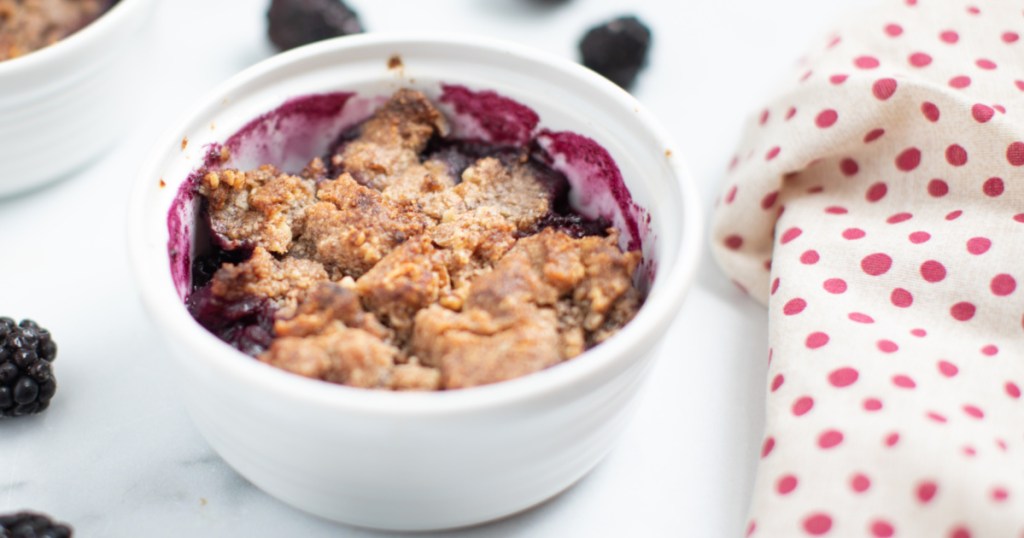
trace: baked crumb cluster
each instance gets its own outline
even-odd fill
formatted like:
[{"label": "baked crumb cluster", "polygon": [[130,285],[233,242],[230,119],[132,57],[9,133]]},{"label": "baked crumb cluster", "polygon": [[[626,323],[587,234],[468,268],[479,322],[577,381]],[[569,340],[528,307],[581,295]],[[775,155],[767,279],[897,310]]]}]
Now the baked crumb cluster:
[{"label": "baked crumb cluster", "polygon": [[0,0],[0,61],[18,57],[50,45],[70,35],[95,20],[112,5],[113,0]]},{"label": "baked crumb cluster", "polygon": [[449,133],[445,117],[418,91],[400,90],[358,129],[358,134],[326,161],[316,158],[298,175],[289,175],[267,165],[249,171],[223,170],[206,172],[199,186],[213,239],[222,250],[252,253],[240,262],[222,264],[198,293],[226,313],[272,311],[272,327],[247,327],[255,340],[268,335],[269,345],[244,348],[262,361],[300,375],[357,387],[402,390],[454,389],[492,383],[525,375],[572,358],[609,338],[633,317],[644,299],[632,282],[642,255],[620,250],[617,230],[608,228],[602,235],[569,234],[549,225],[553,195],[526,153],[475,158],[463,171],[425,151],[431,142]]}]

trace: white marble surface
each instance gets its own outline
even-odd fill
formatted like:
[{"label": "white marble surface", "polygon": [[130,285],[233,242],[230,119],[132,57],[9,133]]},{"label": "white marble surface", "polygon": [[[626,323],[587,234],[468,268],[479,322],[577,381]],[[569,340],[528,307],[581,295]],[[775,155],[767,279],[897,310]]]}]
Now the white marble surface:
[{"label": "white marble surface", "polygon": [[[0,202],[0,315],[34,318],[52,330],[60,346],[57,371],[60,387],[51,409],[41,416],[0,422],[0,513],[31,507],[73,523],[81,537],[282,536],[384,536],[316,519],[270,498],[238,476],[212,452],[193,427],[177,395],[175,372],[158,334],[142,312],[126,263],[125,204],[135,171],[159,132],[207,91],[232,74],[272,54],[263,36],[265,0],[176,0],[163,2],[146,52],[151,62],[140,74],[147,89],[126,105],[139,107],[138,123],[101,159],[59,184]],[[486,526],[455,532],[454,536],[739,536],[743,532],[763,418],[766,324],[763,309],[737,292],[706,258],[686,306],[669,335],[637,415],[618,446],[595,471],[567,493],[532,511]],[[653,26],[656,47],[634,93],[661,118],[685,151],[709,211],[743,120],[777,87],[803,49],[856,0],[635,0],[573,0],[553,9],[527,0],[353,0],[369,29],[392,32],[417,30],[483,34],[526,43],[560,56],[574,57],[577,39],[590,24],[625,11],[636,11]]]}]

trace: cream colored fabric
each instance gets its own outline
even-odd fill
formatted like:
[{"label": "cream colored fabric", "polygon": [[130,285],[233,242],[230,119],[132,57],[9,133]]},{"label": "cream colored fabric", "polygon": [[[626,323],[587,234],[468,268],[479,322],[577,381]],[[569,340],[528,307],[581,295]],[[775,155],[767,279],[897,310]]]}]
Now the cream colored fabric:
[{"label": "cream colored fabric", "polygon": [[718,262],[737,284],[768,305],[770,321],[770,364],[766,430],[749,525],[750,536],[1024,537],[1024,274],[1024,40],[1024,0],[890,0],[842,28],[809,55],[789,90],[754,116],[730,170],[714,222],[713,241]]}]

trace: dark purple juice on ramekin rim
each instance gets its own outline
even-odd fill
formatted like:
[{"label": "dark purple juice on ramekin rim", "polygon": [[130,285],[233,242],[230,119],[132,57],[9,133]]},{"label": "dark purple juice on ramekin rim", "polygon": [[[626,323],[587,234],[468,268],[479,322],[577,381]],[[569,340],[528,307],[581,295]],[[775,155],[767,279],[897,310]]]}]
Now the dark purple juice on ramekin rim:
[{"label": "dark purple juice on ramekin rim", "polygon": [[[464,169],[482,156],[508,160],[528,151],[532,172],[551,192],[552,210],[538,223],[536,232],[551,227],[575,237],[602,235],[612,225],[620,231],[620,248],[635,251],[652,238],[649,213],[634,202],[611,155],[598,142],[577,133],[539,128],[540,117],[532,108],[488,90],[475,91],[460,85],[444,85],[435,104],[446,116],[452,128],[448,137],[435,137],[423,155],[446,162],[457,180]],[[212,239],[198,193],[199,182],[208,172],[228,168],[248,169],[271,163],[286,173],[298,173],[313,157],[323,157],[325,162],[358,133],[359,127],[387,97],[362,98],[349,91],[295,97],[273,110],[255,118],[222,143],[207,145],[203,163],[182,183],[167,215],[168,247],[173,282],[180,298],[187,304],[222,262],[238,263],[248,258],[249,251],[225,252]],[[274,313],[255,303],[237,321],[243,325],[256,325],[268,330]],[[640,289],[647,289],[654,278],[655,262],[646,255],[637,272]],[[331,170],[329,177],[335,177],[341,170]],[[225,152],[230,156],[226,161],[221,157]]]}]

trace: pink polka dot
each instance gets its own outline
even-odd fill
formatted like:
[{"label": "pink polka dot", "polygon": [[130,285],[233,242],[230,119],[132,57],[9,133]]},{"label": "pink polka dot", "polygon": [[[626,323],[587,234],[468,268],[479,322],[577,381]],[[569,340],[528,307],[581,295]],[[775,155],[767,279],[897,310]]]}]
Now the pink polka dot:
[{"label": "pink polka dot", "polygon": [[798,486],[798,481],[796,477],[790,474],[780,477],[776,484],[776,489],[779,494],[786,495],[793,491]]},{"label": "pink polka dot", "polygon": [[966,151],[961,145],[953,144],[946,148],[945,155],[947,162],[953,166],[962,166],[968,162],[968,155]]},{"label": "pink polka dot", "polygon": [[807,304],[805,300],[801,298],[795,298],[785,303],[783,310],[784,314],[788,316],[795,315],[800,313],[806,308]]},{"label": "pink polka dot", "polygon": [[807,265],[811,265],[815,264],[820,260],[820,256],[818,252],[814,250],[808,250],[803,253],[800,258],[801,263]]},{"label": "pink polka dot", "polygon": [[859,373],[856,369],[849,367],[842,367],[831,372],[828,377],[830,384],[838,388],[841,388],[849,386],[856,382],[859,377]]},{"label": "pink polka dot", "polygon": [[855,240],[860,239],[866,236],[866,233],[862,230],[858,228],[849,228],[844,230],[842,234],[843,237],[848,240]]},{"label": "pink polka dot", "polygon": [[775,146],[768,150],[768,151],[765,155],[765,160],[770,161],[776,158],[780,154],[781,150],[780,146]]},{"label": "pink polka dot", "polygon": [[725,204],[731,204],[735,199],[737,194],[738,188],[737,186],[732,186],[728,192],[725,198]]},{"label": "pink polka dot", "polygon": [[797,109],[794,107],[790,107],[787,111],[786,115],[785,116],[785,120],[791,120],[797,113]]},{"label": "pink polka dot", "polygon": [[834,294],[841,294],[847,291],[847,283],[843,279],[837,278],[833,278],[825,281],[823,284],[824,289],[828,292]]},{"label": "pink polka dot", "polygon": [[968,6],[967,8],[967,12],[972,15],[977,15],[981,13],[981,10],[976,6]]},{"label": "pink polka dot", "polygon": [[959,75],[954,77],[949,80],[949,85],[954,88],[958,89],[962,89],[971,86],[971,78],[965,75]]},{"label": "pink polka dot", "polygon": [[870,143],[880,138],[885,134],[885,129],[877,128],[870,131],[865,135],[864,140],[865,143]]},{"label": "pink polka dot", "polygon": [[931,235],[927,232],[922,231],[918,231],[910,234],[909,239],[912,243],[917,244],[921,244],[926,242],[931,239]]},{"label": "pink polka dot", "polygon": [[912,66],[920,68],[928,66],[932,63],[932,57],[926,53],[920,52],[916,52],[911,54],[908,60]]},{"label": "pink polka dot", "polygon": [[818,536],[828,533],[832,527],[832,520],[829,515],[822,513],[814,513],[805,518],[803,522],[804,530],[810,535]]},{"label": "pink polka dot", "polygon": [[898,432],[893,432],[886,436],[884,440],[885,445],[890,448],[894,446],[899,442],[900,436]]},{"label": "pink polka dot", "polygon": [[1015,84],[1019,90],[1024,91],[1024,80],[1017,80],[1016,79]]},{"label": "pink polka dot", "polygon": [[871,482],[869,478],[864,473],[856,473],[851,477],[850,484],[852,490],[857,493],[862,493],[870,488]]},{"label": "pink polka dot", "polygon": [[723,242],[726,247],[731,250],[737,250],[741,248],[743,244],[743,237],[734,234],[726,237]]},{"label": "pink polka dot", "polygon": [[963,213],[963,211],[959,210],[954,210],[946,215],[945,218],[947,221],[951,221],[955,220],[960,217]]},{"label": "pink polka dot", "polygon": [[1024,213],[1018,213],[1020,214],[1016,214],[1013,218],[1016,222],[1023,223],[1024,223]]},{"label": "pink polka dot", "polygon": [[940,360],[938,363],[938,368],[941,374],[946,377],[949,378],[953,377],[957,375],[959,371],[958,367],[954,364],[948,361],[944,360]]},{"label": "pink polka dot", "polygon": [[921,111],[925,118],[931,122],[937,122],[940,118],[940,110],[934,103],[926,101],[922,103],[921,107]]},{"label": "pink polka dot", "polygon": [[777,374],[773,379],[770,388],[771,392],[775,392],[784,384],[785,380],[784,376],[781,374]]},{"label": "pink polka dot", "polygon": [[838,119],[838,113],[832,109],[825,109],[818,114],[815,120],[816,125],[820,128],[828,128],[834,125]]},{"label": "pink polka dot", "polygon": [[982,347],[981,351],[984,355],[989,356],[994,356],[998,354],[999,350],[997,346],[990,344]]},{"label": "pink polka dot", "polygon": [[952,530],[949,536],[951,538],[972,538],[970,531],[966,527],[960,526]]},{"label": "pink polka dot", "polygon": [[932,481],[923,481],[917,486],[916,493],[917,499],[924,504],[929,503],[936,495],[938,488],[937,484]]},{"label": "pink polka dot", "polygon": [[896,167],[900,170],[906,172],[911,171],[917,168],[921,161],[921,154],[920,149],[913,147],[904,150],[895,160]]},{"label": "pink polka dot", "polygon": [[893,37],[899,37],[903,32],[903,28],[899,24],[891,23],[884,26],[884,31],[888,36]]},{"label": "pink polka dot", "polygon": [[870,316],[862,313],[857,312],[853,312],[848,315],[849,319],[854,322],[868,324],[874,323],[874,319]]},{"label": "pink polka dot", "polygon": [[994,109],[1002,114],[1006,114],[1006,110],[1003,106],[998,104],[994,104],[993,107]]},{"label": "pink polka dot", "polygon": [[1000,274],[993,277],[990,284],[990,288],[993,294],[999,296],[1006,296],[1010,295],[1015,291],[1017,284],[1013,276],[1006,274]]},{"label": "pink polka dot", "polygon": [[803,396],[795,401],[792,407],[792,413],[796,416],[802,416],[811,410],[814,405],[814,401],[811,397]]},{"label": "pink polka dot", "polygon": [[887,218],[886,222],[890,224],[897,224],[912,219],[913,215],[910,213],[905,212],[901,212],[893,215]]},{"label": "pink polka dot", "polygon": [[977,122],[982,123],[986,123],[994,116],[995,112],[993,108],[979,103],[972,106],[972,115]]},{"label": "pink polka dot", "polygon": [[778,289],[780,284],[780,279],[776,277],[772,283],[771,289],[770,291],[771,295],[774,295]]},{"label": "pink polka dot", "polygon": [[976,61],[976,64],[979,68],[987,70],[992,70],[997,69],[997,64],[989,59],[981,58]]},{"label": "pink polka dot", "polygon": [[984,413],[981,409],[974,405],[968,404],[963,405],[963,411],[969,416],[979,420],[984,418]]},{"label": "pink polka dot", "polygon": [[831,429],[821,433],[818,439],[818,446],[823,449],[830,449],[842,443],[844,437],[842,433],[837,430]]},{"label": "pink polka dot", "polygon": [[976,455],[976,451],[973,447],[969,446],[966,446],[962,448],[964,455],[968,457],[973,457]]},{"label": "pink polka dot", "polygon": [[749,538],[753,535],[757,528],[756,521],[752,520],[751,520],[748,525],[746,534],[747,538]]},{"label": "pink polka dot", "polygon": [[843,74],[834,74],[829,77],[829,81],[834,85],[840,85],[846,81],[849,75]]},{"label": "pink polka dot", "polygon": [[1003,502],[1008,498],[1009,494],[1005,488],[1001,487],[996,487],[992,489],[991,495],[994,502]]},{"label": "pink polka dot", "polygon": [[976,312],[976,308],[975,305],[969,302],[960,302],[953,305],[950,310],[950,313],[953,318],[959,321],[968,321],[974,317]]},{"label": "pink polka dot", "polygon": [[887,185],[883,182],[877,182],[869,187],[866,193],[866,199],[870,202],[876,202],[884,198],[888,190]]},{"label": "pink polka dot", "polygon": [[928,183],[927,190],[930,195],[937,198],[945,196],[949,191],[949,186],[943,179],[933,179]]},{"label": "pink polka dot", "polygon": [[875,520],[870,527],[872,535],[877,538],[891,538],[894,534],[894,527],[889,522],[882,520]]},{"label": "pink polka dot", "polygon": [[947,423],[947,418],[943,415],[937,412],[933,411],[929,411],[926,413],[926,417],[936,422],[941,423]]},{"label": "pink polka dot", "polygon": [[789,243],[797,238],[802,234],[802,230],[797,227],[791,227],[784,232],[781,238],[780,243],[784,245]]},{"label": "pink polka dot", "polygon": [[878,341],[876,345],[879,350],[884,353],[893,353],[899,350],[899,346],[894,342],[890,340],[883,339]]},{"label": "pink polka dot", "polygon": [[892,379],[894,385],[901,388],[908,389],[912,389],[916,387],[916,382],[912,378],[908,376],[903,374],[898,374],[900,375],[895,375]]},{"label": "pink polka dot", "polygon": [[775,441],[773,437],[769,436],[765,440],[762,446],[761,454],[761,458],[766,458],[771,453],[775,446]]},{"label": "pink polka dot", "polygon": [[1021,389],[1015,383],[1011,382],[1006,382],[1004,386],[1005,391],[1011,398],[1018,399],[1021,397]]},{"label": "pink polka dot", "polygon": [[913,296],[908,290],[901,288],[897,288],[892,291],[890,298],[893,305],[902,308],[910,307],[913,303]]},{"label": "pink polka dot", "polygon": [[850,177],[856,175],[859,171],[859,167],[858,163],[854,160],[850,158],[845,158],[840,161],[840,169],[844,176]]},{"label": "pink polka dot", "polygon": [[[839,206],[830,206],[825,209],[826,213],[834,215],[841,215],[849,213],[846,208]],[[1024,214],[1022,214],[1022,218],[1024,218]]]},{"label": "pink polka dot", "polygon": [[883,405],[880,399],[874,398],[868,398],[864,400],[863,405],[864,409],[870,412],[881,410]]},{"label": "pink polka dot", "polygon": [[872,87],[872,92],[875,97],[880,100],[887,100],[894,95],[898,87],[898,84],[896,80],[892,78],[884,78],[875,81]]},{"label": "pink polka dot", "polygon": [[992,247],[992,242],[988,238],[982,237],[975,237],[968,240],[967,247],[968,252],[974,255],[981,255],[987,252]]},{"label": "pink polka dot", "polygon": [[947,30],[940,33],[940,39],[944,42],[950,44],[954,44],[958,42],[959,38],[958,33],[952,30]]},{"label": "pink polka dot", "polygon": [[857,68],[862,69],[873,69],[878,67],[881,63],[877,59],[871,56],[859,56],[854,60],[854,64]]},{"label": "pink polka dot", "polygon": [[761,207],[766,210],[771,208],[775,203],[779,194],[778,191],[772,191],[763,198],[761,202]]},{"label": "pink polka dot", "polygon": [[1019,40],[1019,33],[1011,31],[1007,31],[1002,34],[1001,38],[1004,42],[1008,44],[1013,43]]},{"label": "pink polka dot", "polygon": [[886,254],[882,253],[876,253],[864,257],[861,262],[861,269],[867,274],[873,276],[878,276],[887,273],[892,265],[892,258]]},{"label": "pink polka dot", "polygon": [[1020,166],[1024,165],[1024,142],[1018,142],[1020,141],[1012,143],[1007,147],[1006,156],[1009,163],[1013,166]]},{"label": "pink polka dot", "polygon": [[830,339],[826,333],[822,332],[812,332],[806,339],[805,344],[808,349],[817,349],[826,345]]},{"label": "pink polka dot", "polygon": [[985,181],[983,185],[983,192],[990,197],[997,197],[1003,194],[1005,187],[1003,180],[998,177],[992,177]]},{"label": "pink polka dot", "polygon": [[935,260],[930,260],[923,263],[920,268],[920,272],[924,280],[931,283],[935,283],[940,282],[945,279],[947,272],[943,264]]},{"label": "pink polka dot", "polygon": [[919,328],[915,328],[910,331],[910,334],[916,337],[921,338],[925,337],[927,336],[927,332],[923,329]]}]

